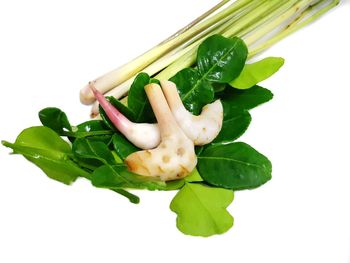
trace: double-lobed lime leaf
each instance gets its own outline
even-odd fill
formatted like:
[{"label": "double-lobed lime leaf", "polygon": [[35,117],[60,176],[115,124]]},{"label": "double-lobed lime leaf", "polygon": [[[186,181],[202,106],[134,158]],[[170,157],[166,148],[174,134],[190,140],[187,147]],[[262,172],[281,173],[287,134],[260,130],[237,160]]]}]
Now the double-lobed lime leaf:
[{"label": "double-lobed lime leaf", "polygon": [[185,234],[189,235],[206,237],[217,234],[221,234],[230,229],[233,225],[233,218],[226,209],[231,203],[233,201],[234,195],[233,191],[225,189],[212,187],[196,183],[186,183],[176,195],[170,205],[170,209],[177,214],[176,224],[178,229]]}]

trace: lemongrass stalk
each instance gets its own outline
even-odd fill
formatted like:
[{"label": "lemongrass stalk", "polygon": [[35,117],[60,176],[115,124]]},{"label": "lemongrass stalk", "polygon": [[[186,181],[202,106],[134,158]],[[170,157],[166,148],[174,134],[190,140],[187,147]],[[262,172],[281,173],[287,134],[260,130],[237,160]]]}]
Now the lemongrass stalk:
[{"label": "lemongrass stalk", "polygon": [[287,21],[297,13],[301,12],[308,8],[310,5],[310,1],[308,0],[302,0],[294,5],[287,11],[281,15],[276,19],[272,20],[265,24],[258,30],[244,39],[246,44],[249,46],[256,42],[261,38],[279,26]]},{"label": "lemongrass stalk", "polygon": [[[215,29],[204,34],[200,38],[190,45],[185,47],[178,47],[145,68],[141,71],[150,75],[154,75],[172,63],[177,60],[190,51],[195,56],[196,51],[201,42],[210,35],[217,34],[224,32],[224,30],[227,30],[227,24],[220,23],[222,24],[217,24],[213,25]],[[125,81],[109,91],[104,95],[109,96],[113,96],[118,99],[125,95],[128,91],[133,81],[136,76],[136,74]],[[248,14],[254,10],[263,3],[269,0],[255,0],[248,4],[237,13],[234,12],[230,14],[229,19],[237,21],[243,16]],[[98,102],[95,102],[92,107],[92,111],[91,116],[95,116],[98,112]],[[157,78],[165,80],[168,78],[162,78],[162,76],[157,75]],[[229,20],[226,17],[225,20]]]},{"label": "lemongrass stalk", "polygon": [[100,91],[104,93],[109,90],[111,86],[117,85],[122,82],[126,79],[128,75],[133,74],[133,70],[140,70],[153,60],[157,59],[160,56],[166,51],[166,47],[169,46],[169,42],[178,40],[182,41],[181,35],[192,28],[205,19],[211,14],[226,4],[230,0],[223,0],[215,6],[187,25],[151,49],[136,58],[128,63],[121,66],[111,71],[92,81],[80,91],[80,98],[82,103],[86,104],[90,104],[94,99],[90,90],[90,83],[92,82],[96,88]]},{"label": "lemongrass stalk", "polygon": [[[239,32],[236,30],[224,33],[224,35],[228,35],[228,37],[232,37],[232,34],[237,33],[236,36],[241,36],[246,40],[245,41],[249,46],[258,40],[271,31],[277,26],[292,17],[297,13],[308,7],[308,5],[316,1],[299,1],[295,0],[293,1],[286,1],[283,5],[276,8],[273,12],[269,14],[261,21],[260,20],[256,23],[259,25],[267,20],[271,20],[268,24],[261,27],[259,31],[255,32],[253,36],[248,37],[245,39],[244,34],[249,33],[249,30],[253,29],[258,25],[254,24]],[[194,62],[196,50],[198,45],[193,45],[183,50],[180,54],[184,53],[184,51],[187,51],[187,57],[181,57],[181,61],[182,67],[191,66]],[[155,77],[161,79],[166,79],[172,76],[168,74],[166,69],[159,74]],[[167,62],[161,61],[165,63],[163,65],[160,63],[155,66],[158,70],[166,66]],[[153,75],[156,70],[152,70],[148,71],[146,67],[145,72],[151,75]],[[123,92],[127,92],[127,88],[125,85],[123,88]],[[115,93],[109,95],[120,95]],[[177,59],[176,55],[174,59]],[[176,73],[179,70],[175,70]],[[195,44],[202,43],[200,42]]]},{"label": "lemongrass stalk", "polygon": [[283,3],[282,4],[281,6],[277,7],[274,11],[269,13],[252,25],[245,28],[239,32],[239,36],[243,38],[250,34],[260,27],[260,26],[274,18],[280,16],[278,15],[282,14],[291,8],[295,3],[299,1],[300,0],[295,0],[291,1],[287,1]]},{"label": "lemongrass stalk", "polygon": [[166,39],[159,43],[159,45],[163,44],[173,39],[182,34],[197,24],[205,19],[213,13],[229,2],[231,0],[223,0],[220,2],[212,8],[191,22],[187,25],[176,32],[172,35]]},{"label": "lemongrass stalk", "polygon": [[[270,10],[281,2],[280,0],[271,0],[273,1],[268,1],[264,3],[259,8],[254,10],[250,13],[244,16],[234,25],[235,29],[224,32],[223,35],[229,37],[243,29],[248,26],[252,24],[255,19]],[[195,62],[196,54],[196,47],[190,50],[180,58],[166,68],[157,75],[156,74],[156,78],[163,79],[167,79],[171,77],[183,68],[191,66]]]},{"label": "lemongrass stalk", "polygon": [[239,22],[239,23],[235,24],[229,28],[228,29],[228,30],[222,35],[226,37],[237,36],[238,33],[246,28],[251,26],[256,23],[262,19],[270,13],[274,13],[275,9],[285,2],[291,1],[289,0],[283,0],[285,1],[277,0],[272,0],[265,2],[261,7],[260,5],[259,9],[254,10],[248,15],[242,18]]},{"label": "lemongrass stalk", "polygon": [[[287,29],[290,27],[292,27],[300,23],[304,18],[309,16],[314,10],[318,8],[324,4],[331,1],[327,0],[321,0],[318,2],[314,3],[310,5],[308,9],[304,10],[301,14],[287,25],[286,26],[283,30]],[[329,4],[329,3],[325,5],[328,6]],[[319,10],[321,10],[320,8]]]},{"label": "lemongrass stalk", "polygon": [[[253,5],[253,2],[248,5],[231,21],[221,26],[210,34],[221,33],[226,34],[229,38],[233,34],[237,33],[236,35],[241,36],[240,32],[237,30],[229,32],[225,31],[237,22],[240,29],[245,27],[245,25],[252,25],[253,21],[261,21],[261,16],[265,16],[266,12],[273,11],[265,17],[272,18],[279,17],[281,13],[280,7],[281,3],[291,3],[286,7],[289,7],[294,4],[296,0],[292,1],[256,1]],[[190,66],[194,63],[197,49],[200,44],[207,36],[205,36],[189,46],[179,51],[173,55],[169,54],[160,59],[143,70],[146,74],[153,75],[163,69],[164,69],[161,73],[155,76],[157,79],[164,80],[168,79],[178,71],[185,67]],[[134,76],[105,94],[107,96],[113,96],[119,99],[127,93],[135,77]],[[95,102],[91,110],[91,115],[94,116],[98,114],[98,103]],[[166,71],[170,70],[172,65],[166,68],[173,61],[177,62],[173,63],[179,67],[168,72],[175,72],[170,74]],[[256,8],[262,5],[263,8],[258,12]],[[249,26],[251,30],[255,28],[254,26]],[[284,8],[282,11],[286,9],[284,4]],[[245,17],[248,16],[248,19]]]},{"label": "lemongrass stalk", "polygon": [[277,42],[281,40],[296,31],[304,27],[320,17],[331,9],[335,7],[339,4],[340,0],[333,0],[327,5],[316,12],[311,16],[303,21],[297,24],[294,24],[286,29],[255,48],[250,52],[250,57],[254,56],[264,50],[268,48]]},{"label": "lemongrass stalk", "polygon": [[[204,15],[200,16],[200,19],[197,19],[182,30],[180,30],[181,34],[175,34],[166,41],[164,41],[142,55],[136,58],[130,62],[96,79],[92,82],[96,88],[103,93],[115,87],[126,80],[169,51],[177,46],[194,37],[207,28],[216,23],[221,21],[229,14],[238,10],[251,1],[252,0],[238,0],[220,12],[205,20],[204,19],[223,5],[220,3],[215,7],[210,10]],[[94,101],[93,96],[89,88],[89,84],[81,90],[80,95],[81,102],[88,105]],[[223,4],[226,4],[226,0],[225,1]],[[203,20],[200,24],[199,22]]]},{"label": "lemongrass stalk", "polygon": [[[304,0],[300,1],[269,1],[261,5],[263,8],[258,10],[254,10],[240,17],[236,24],[229,20],[210,33],[214,33],[227,27],[228,23],[235,27],[224,32],[227,36],[231,37],[234,34],[243,37],[249,46],[260,39],[264,37],[264,35],[272,31],[283,23],[289,19],[293,18],[297,21],[299,18],[295,19],[296,15],[309,6],[314,4],[318,5],[320,1],[308,1]],[[167,79],[169,78],[178,71],[185,67],[191,66],[195,60],[195,56],[198,44],[202,42],[204,36],[191,45],[179,50],[174,50],[152,64],[148,67],[146,67],[144,71],[151,75],[152,75],[168,65],[169,61],[172,61],[176,59],[176,61],[155,77],[159,79]],[[328,6],[319,11],[314,15],[312,20],[308,19],[304,23],[292,26],[260,45],[249,53],[249,57],[251,57],[262,50],[302,27],[302,24],[308,23],[314,20],[326,12],[340,1],[332,1],[331,5]],[[126,93],[131,84],[132,79],[130,79],[114,90],[118,91],[120,88],[119,94],[116,94],[119,99],[122,94]],[[115,95],[113,92],[107,95]],[[98,113],[96,109],[96,104],[94,110]]]}]

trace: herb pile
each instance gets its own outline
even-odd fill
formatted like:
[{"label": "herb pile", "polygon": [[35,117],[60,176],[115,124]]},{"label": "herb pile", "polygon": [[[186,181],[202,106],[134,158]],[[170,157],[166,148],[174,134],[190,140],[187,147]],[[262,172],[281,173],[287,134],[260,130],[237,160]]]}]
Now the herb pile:
[{"label": "herb pile", "polygon": [[[224,111],[223,125],[219,135],[209,144],[195,148],[198,161],[196,169],[184,179],[164,182],[156,178],[141,176],[128,171],[127,167],[123,162],[128,155],[139,150],[114,128],[104,111],[100,108],[101,120],[90,120],[75,126],[71,125],[66,114],[58,108],[45,108],[38,113],[43,126],[31,127],[22,131],[14,143],[2,141],[3,145],[12,149],[14,153],[21,154],[40,168],[50,178],[66,184],[72,184],[79,176],[91,180],[92,186],[109,189],[127,198],[133,203],[139,203],[139,198],[128,191],[134,189],[161,190],[178,190],[169,208],[177,214],[177,227],[182,233],[198,236],[209,236],[226,232],[233,224],[233,219],[226,209],[234,199],[234,191],[256,188],[270,180],[272,168],[270,160],[246,143],[236,141],[247,129],[251,121],[249,110],[272,99],[273,94],[268,90],[256,84],[274,74],[283,64],[283,58],[267,58],[252,64],[246,64],[248,53],[245,43],[239,38],[228,38],[218,35],[213,35],[204,40],[198,48],[196,63],[193,67],[183,69],[169,79],[177,85],[180,96],[187,110],[196,115],[200,113],[203,106],[217,99],[221,99]],[[113,97],[107,97],[110,102],[133,122],[155,122],[155,118],[144,90],[144,86],[157,80],[144,73],[139,73],[130,87],[127,100],[127,106]]]}]

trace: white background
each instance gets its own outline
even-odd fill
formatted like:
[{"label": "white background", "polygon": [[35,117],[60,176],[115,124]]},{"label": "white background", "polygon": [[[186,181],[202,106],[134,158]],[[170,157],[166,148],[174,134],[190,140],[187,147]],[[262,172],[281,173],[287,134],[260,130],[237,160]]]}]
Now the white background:
[{"label": "white background", "polygon": [[[0,146],[0,262],[191,262],[261,262],[306,263],[315,262],[350,263],[350,186],[349,182],[350,146],[350,87],[349,83],[350,69],[350,3],[344,0],[341,5],[316,22],[279,43],[262,55],[283,56],[287,61],[280,72],[263,84],[276,94],[272,101],[252,111],[253,121],[248,131],[240,140],[248,143],[269,157],[273,164],[273,179],[261,188],[251,191],[237,192],[233,203],[229,209],[235,218],[235,226],[226,234],[209,238],[188,237],[182,234],[175,228],[175,215],[167,208],[175,192],[135,192],[141,196],[141,203],[136,206],[110,191],[93,188],[88,181],[78,180],[73,186],[66,186],[49,179],[36,167],[19,156],[10,156],[8,149]],[[55,106],[64,110],[74,125],[88,119],[89,108],[80,104],[78,96],[79,90],[86,82],[127,61],[151,47],[215,4],[215,0],[189,1],[37,1],[0,1],[0,61],[1,111],[0,138],[13,141],[22,129],[39,124],[37,112],[47,106]]]}]

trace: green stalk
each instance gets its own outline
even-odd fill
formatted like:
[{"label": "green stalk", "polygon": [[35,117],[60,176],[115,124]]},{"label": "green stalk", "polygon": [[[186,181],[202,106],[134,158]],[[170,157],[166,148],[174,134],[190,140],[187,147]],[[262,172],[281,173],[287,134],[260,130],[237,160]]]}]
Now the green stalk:
[{"label": "green stalk", "polygon": [[274,10],[274,11],[269,13],[265,15],[259,20],[255,23],[250,26],[245,28],[239,32],[239,36],[243,38],[250,34],[256,30],[259,29],[260,26],[269,21],[282,14],[291,8],[295,3],[299,1],[300,0],[294,0],[290,1],[286,1],[286,2],[281,1],[281,5]]},{"label": "green stalk", "polygon": [[[300,29],[314,21],[320,17],[331,9],[338,5],[340,1],[338,0],[333,0],[327,5],[316,12],[311,16],[303,21],[295,24],[291,24],[291,26],[290,26],[283,31],[273,37],[255,48],[249,53],[250,57],[254,56],[264,50],[270,47],[274,44],[279,41],[296,31]],[[318,7],[318,3],[310,9],[305,11],[305,15],[309,14],[314,8]],[[321,1],[319,4],[320,4],[325,1]]]},{"label": "green stalk", "polygon": [[303,11],[309,7],[310,5],[310,1],[308,0],[303,0],[292,6],[292,7],[282,14],[275,19],[272,20],[265,24],[258,30],[244,39],[247,45],[250,46],[266,35],[271,32],[276,28],[284,23],[294,16],[296,14]]},{"label": "green stalk", "polygon": [[224,0],[220,2],[212,8],[203,14],[187,25],[179,30],[175,33],[157,45],[161,45],[173,39],[184,33],[205,19],[220,8],[229,2],[231,0]]},{"label": "green stalk", "polygon": [[228,7],[209,18],[204,19],[228,2],[228,0],[224,0],[184,28],[150,50],[126,64],[92,81],[80,91],[81,96],[80,96],[82,103],[89,104],[94,101],[94,97],[91,92],[89,86],[93,84],[97,90],[98,88],[103,94],[128,79],[165,54],[171,50],[184,43],[190,39],[194,39],[201,32],[205,30],[214,24],[219,23],[227,16],[233,12],[239,10],[252,0],[239,0],[233,3]]},{"label": "green stalk", "polygon": [[[157,60],[145,67],[140,66],[134,70],[134,74],[129,78],[124,76],[124,82],[111,91],[106,94],[121,98],[128,90],[136,74],[141,70],[159,79],[168,79],[182,69],[191,66],[195,63],[197,49],[200,43],[208,36],[214,34],[221,34],[227,37],[239,36],[244,39],[250,49],[249,58],[274,44],[278,41],[316,19],[338,4],[339,0],[334,0],[325,7],[317,11],[315,14],[304,20],[303,18],[310,15],[312,9],[317,9],[324,0],[314,1],[316,0],[240,0],[235,2],[216,14],[200,23],[194,25],[189,29],[181,32],[179,36],[171,37],[169,41],[164,43],[170,47]],[[266,37],[277,30],[281,31],[266,40]],[[98,113],[97,104],[95,104],[92,111],[96,114]],[[284,28],[281,32],[282,25],[288,22],[290,27]],[[157,48],[151,52],[159,52]],[[176,43],[176,45],[170,45]]]},{"label": "green stalk", "polygon": [[[240,18],[234,26],[235,27],[228,30],[222,33],[225,36],[230,37],[233,35],[237,34],[240,30],[244,30],[245,27],[251,26],[254,21],[262,16],[267,12],[280,4],[282,2],[279,0],[268,1],[263,3],[259,8],[254,10],[251,12]],[[194,64],[196,57],[196,46],[187,52],[173,63],[166,68],[157,75],[156,74],[156,78],[163,79],[167,79],[171,77],[183,68],[188,67]]]},{"label": "green stalk", "polygon": [[[152,76],[168,66],[175,61],[179,60],[183,56],[190,51],[195,55],[197,48],[204,39],[211,35],[215,34],[219,34],[223,32],[227,29],[227,23],[223,24],[221,20],[221,24],[216,24],[211,27],[209,31],[202,34],[200,39],[189,45],[184,47],[179,47],[173,50],[156,61],[143,69],[142,71]],[[230,13],[228,18],[232,20],[237,21],[243,16],[247,14],[255,9],[264,2],[269,0],[260,1],[262,0],[254,0],[247,5],[246,5],[239,10],[241,12],[236,12]],[[136,71],[135,75],[125,81],[119,85],[111,91],[104,94],[107,96],[113,96],[117,98],[121,98],[125,94],[126,94],[136,75],[140,71]],[[93,112],[97,112],[97,104],[94,104]],[[225,18],[225,22],[229,22],[227,18]]]}]

